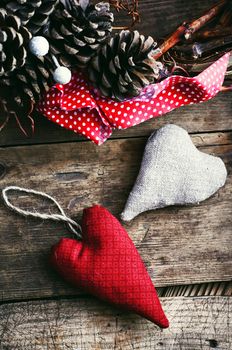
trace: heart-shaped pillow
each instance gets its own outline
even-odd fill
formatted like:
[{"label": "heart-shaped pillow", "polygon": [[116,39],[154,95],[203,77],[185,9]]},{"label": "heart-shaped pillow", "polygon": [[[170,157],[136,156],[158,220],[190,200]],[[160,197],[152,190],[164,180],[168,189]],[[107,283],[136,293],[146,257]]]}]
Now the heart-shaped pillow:
[{"label": "heart-shaped pillow", "polygon": [[225,184],[227,173],[225,165],[221,159],[204,153],[200,151],[196,148],[187,132],[181,127],[174,125],[166,125],[150,136],[146,146],[139,174],[127,201],[125,208],[121,216],[123,220],[127,221],[131,220],[136,216],[141,213],[149,210],[161,208],[172,205],[196,204],[210,197],[221,187]]},{"label": "heart-shaped pillow", "polygon": [[144,265],[133,243],[125,230],[119,222],[111,213],[101,206],[95,206],[84,210],[82,226],[82,241],[66,238],[61,239],[59,243],[52,248],[51,262],[58,272],[68,281],[85,291],[101,299],[109,302],[120,307],[134,312],[148,319],[163,328],[168,327],[169,323],[163,311],[155,289]]}]

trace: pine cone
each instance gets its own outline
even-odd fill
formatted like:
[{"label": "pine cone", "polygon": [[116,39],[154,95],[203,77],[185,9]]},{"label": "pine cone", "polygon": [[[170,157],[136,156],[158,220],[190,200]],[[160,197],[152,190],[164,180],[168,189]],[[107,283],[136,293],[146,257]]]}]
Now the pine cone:
[{"label": "pine cone", "polygon": [[59,9],[53,13],[47,35],[49,40],[52,53],[58,58],[59,62],[67,66],[77,66],[82,68],[85,67],[88,62],[98,49],[105,41],[112,29],[112,23],[114,19],[113,15],[109,9],[109,3],[101,2],[95,5],[87,5],[87,7],[83,7],[74,0],[65,0],[69,4],[66,9],[61,5]]},{"label": "pine cone", "polygon": [[8,15],[5,9],[0,9],[0,76],[8,75],[16,69],[20,68],[25,64],[27,55],[26,47],[31,37],[30,32],[26,28],[21,25],[20,19],[16,16],[12,15]]},{"label": "pine cone", "polygon": [[117,100],[121,101],[129,97],[137,96],[145,86],[155,82],[159,78],[162,71],[162,64],[151,57],[156,45],[151,36],[146,38],[137,31],[122,31],[109,40],[99,51],[97,55],[93,57],[90,62],[88,70],[89,74],[89,79],[93,82],[96,87],[100,89],[101,93],[106,96],[115,98]]},{"label": "pine cone", "polygon": [[28,52],[28,56],[25,65],[20,69],[14,71],[14,74],[2,77],[0,81],[0,107],[2,111],[0,129],[5,125],[9,117],[14,117],[22,130],[25,134],[29,134],[33,125],[33,121],[30,116],[33,110],[35,103],[39,101],[43,92],[47,91],[52,84],[53,81],[52,74],[54,68],[52,62],[48,56],[44,57],[37,57]]},{"label": "pine cone", "polygon": [[36,34],[42,27],[46,25],[48,21],[50,16],[59,0],[1,0],[1,6],[6,8],[7,12],[18,16],[21,19],[22,25],[27,27],[32,34]]}]

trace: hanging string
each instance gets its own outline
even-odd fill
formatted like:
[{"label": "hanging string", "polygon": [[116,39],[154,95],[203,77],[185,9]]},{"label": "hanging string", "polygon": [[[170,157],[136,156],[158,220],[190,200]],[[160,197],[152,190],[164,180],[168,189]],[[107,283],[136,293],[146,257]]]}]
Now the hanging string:
[{"label": "hanging string", "polygon": [[[67,216],[66,215],[64,211],[60,205],[54,198],[47,194],[43,192],[36,191],[31,189],[23,188],[15,186],[8,186],[2,190],[2,194],[4,202],[5,202],[6,206],[15,212],[26,217],[31,217],[38,218],[46,220],[50,220],[63,222],[67,224],[71,232],[76,235],[78,239],[82,239],[82,231],[81,227],[78,223]],[[41,213],[34,211],[24,210],[17,206],[12,204],[9,199],[8,196],[8,192],[13,192],[11,191],[27,193],[28,194],[32,194],[49,200],[54,203],[60,212],[62,214],[51,214]]]}]

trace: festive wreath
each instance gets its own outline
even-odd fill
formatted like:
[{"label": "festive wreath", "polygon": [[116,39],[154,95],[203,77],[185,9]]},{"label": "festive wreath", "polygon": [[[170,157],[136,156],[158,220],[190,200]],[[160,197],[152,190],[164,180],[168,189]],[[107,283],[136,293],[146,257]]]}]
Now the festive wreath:
[{"label": "festive wreath", "polygon": [[[0,11],[0,100],[1,120],[0,129],[4,128],[11,117],[15,119],[21,130],[27,135],[34,128],[33,113],[37,104],[38,110],[49,117],[51,96],[55,97],[53,117],[56,112],[59,118],[50,118],[63,126],[67,126],[60,119],[61,111],[66,113],[75,111],[78,116],[74,121],[78,124],[78,120],[85,124],[89,120],[90,126],[100,118],[99,128],[105,136],[94,138],[92,128],[87,135],[100,145],[111,133],[111,128],[118,127],[117,117],[107,113],[107,108],[113,110],[112,103],[119,109],[143,101],[154,104],[154,89],[159,90],[159,84],[164,83],[165,87],[177,89],[176,83],[184,85],[198,83],[193,89],[201,88],[197,97],[188,103],[201,102],[208,99],[204,90],[211,99],[221,88],[220,83],[215,89],[210,85],[205,86],[201,78],[191,81],[189,77],[200,73],[232,48],[232,4],[230,0],[222,0],[197,20],[190,23],[184,23],[165,41],[157,44],[151,36],[146,37],[135,30],[125,28],[121,31],[113,30],[114,18],[112,9],[125,10],[132,18],[132,26],[139,20],[139,1],[128,1],[110,0],[106,2],[91,2],[85,0],[2,0]],[[70,91],[78,96],[80,87],[84,92],[80,105],[72,100],[69,107],[64,105]],[[160,115],[174,108],[154,109],[149,115]],[[69,123],[75,115],[69,114],[67,124],[71,130],[76,124]],[[85,135],[86,131],[77,126],[74,130]],[[166,80],[177,75],[181,77],[180,81]],[[225,71],[217,79],[222,83]],[[127,126],[136,125],[129,120]],[[227,74],[231,74],[229,63]],[[139,122],[149,118],[139,118]],[[176,108],[184,104],[177,103]],[[83,102],[84,98],[91,103]],[[225,91],[232,87],[224,87]]]}]

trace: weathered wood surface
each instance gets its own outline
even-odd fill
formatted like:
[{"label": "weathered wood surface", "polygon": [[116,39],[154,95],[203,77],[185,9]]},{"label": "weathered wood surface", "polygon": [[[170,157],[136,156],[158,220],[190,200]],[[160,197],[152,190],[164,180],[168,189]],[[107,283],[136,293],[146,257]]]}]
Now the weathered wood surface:
[{"label": "weathered wood surface", "polygon": [[135,315],[118,311],[105,304],[91,299],[52,301],[41,301],[0,305],[0,350],[64,350],[68,349],[75,350],[101,350],[105,349],[124,350],[134,349],[161,350],[208,350],[212,349],[231,350],[232,346],[232,298],[222,297],[187,298],[179,297],[175,298],[166,298],[161,300],[170,322],[170,328],[163,331],[150,322]]},{"label": "weathered wood surface", "polygon": [[[231,93],[222,93],[211,101],[201,104],[184,107],[159,118],[147,122],[135,127],[122,131],[114,131],[112,138],[122,138],[149,135],[153,130],[168,122],[177,124],[184,127],[190,132],[208,132],[215,131],[232,130],[232,104]],[[161,38],[172,32],[179,24],[185,20],[190,20],[201,15],[207,9],[212,5],[215,4],[215,0],[193,0],[189,1],[179,0],[170,0],[166,1],[154,0],[140,0],[141,23],[137,24],[136,28],[145,34]],[[79,136],[48,121],[42,116],[35,117],[35,133],[33,137],[27,138],[22,134],[14,121],[10,122],[8,127],[0,133],[0,145],[30,144],[41,143],[63,142],[67,141],[82,140]],[[125,24],[125,16],[121,13],[116,15],[119,24]]]},{"label": "weathered wood surface", "polygon": [[[185,21],[191,21],[197,18],[202,15],[206,11],[218,1],[216,0],[201,0],[203,1],[195,0],[188,1],[186,0],[139,0],[139,11],[141,15],[141,22],[136,25],[135,29],[137,29],[146,35],[151,35],[157,40],[164,38],[177,28],[179,25]],[[125,17],[122,11],[120,14],[116,14],[116,24],[125,25]],[[130,21],[126,22],[130,24]]]},{"label": "weathered wood surface", "polygon": [[[232,102],[231,93],[221,93],[212,100],[202,104],[186,106],[160,117],[145,122],[141,124],[125,130],[115,130],[110,138],[125,138],[132,137],[147,136],[156,129],[168,123],[176,124],[183,127],[189,132],[193,133],[232,130]],[[9,122],[8,126],[0,133],[0,146],[35,144],[60,142],[75,141],[80,141],[84,138],[59,126],[52,122],[48,121],[45,117],[38,115],[35,119],[35,132],[33,136],[29,137],[25,137],[16,125],[14,121]]]},{"label": "weathered wood surface", "polygon": [[[21,218],[10,212],[0,202],[0,297],[3,303],[0,307],[0,350],[100,350],[104,349],[188,350],[232,349],[232,297],[196,297],[203,295],[232,295],[232,282],[210,282],[215,281],[231,281],[232,269],[231,235],[232,231],[231,209],[232,179],[231,175],[232,145],[232,101],[230,93],[221,93],[214,99],[203,104],[184,107],[161,117],[123,131],[115,131],[112,136],[113,140],[99,148],[88,142],[70,142],[83,140],[80,136],[59,127],[40,116],[35,120],[36,132],[32,138],[24,138],[13,121],[0,135],[0,185],[0,189],[10,183],[42,190],[55,196],[70,215],[80,220],[82,209],[95,203],[103,204],[116,215],[120,213],[137,174],[147,136],[154,130],[167,123],[174,123],[187,129],[192,134],[193,142],[204,151],[221,156],[226,163],[229,174],[226,186],[210,199],[198,206],[182,208],[174,207],[144,214],[125,227],[135,243],[161,296],[169,296],[161,300],[171,323],[170,330],[159,331],[153,324],[137,316],[120,312],[101,302],[81,296],[67,300],[36,301],[16,303],[5,302],[25,299],[78,295],[78,291],[68,286],[52,271],[47,262],[50,246],[64,235],[70,235],[64,226]],[[160,38],[166,36],[182,22],[198,16],[217,0],[166,0],[140,0],[142,21],[136,28],[145,34]],[[25,197],[20,201],[27,207],[38,207],[36,202]],[[10,147],[6,146],[52,143],[62,144],[22,147]],[[45,211],[49,209],[47,203],[42,201],[39,206]],[[126,24],[119,14],[117,24]]]},{"label": "weathered wood surface", "polygon": [[[174,207],[141,215],[131,223],[126,225],[129,234],[136,244],[152,278],[157,286],[162,286],[217,281],[230,281],[232,276],[231,227],[231,190],[232,186],[231,167],[232,147],[231,132],[193,135],[194,142],[205,152],[221,156],[226,163],[229,173],[227,185],[214,196],[198,206],[186,207]],[[37,145],[29,147],[14,147],[0,149],[1,174],[0,187],[12,184],[42,190],[56,197],[68,213],[79,220],[83,208],[99,202],[117,215],[121,212],[138,171],[146,138],[138,138],[127,140],[111,140],[99,148],[88,142],[47,145]],[[1,202],[0,269],[0,290],[2,300],[50,297],[52,296],[73,294],[78,293],[66,284],[47,267],[47,259],[50,247],[61,237],[69,234],[64,226],[22,218],[6,209]],[[26,208],[39,207],[31,199],[24,197],[21,202]],[[41,208],[47,212],[47,203],[42,201]]]}]

